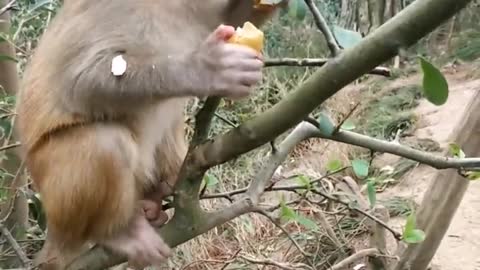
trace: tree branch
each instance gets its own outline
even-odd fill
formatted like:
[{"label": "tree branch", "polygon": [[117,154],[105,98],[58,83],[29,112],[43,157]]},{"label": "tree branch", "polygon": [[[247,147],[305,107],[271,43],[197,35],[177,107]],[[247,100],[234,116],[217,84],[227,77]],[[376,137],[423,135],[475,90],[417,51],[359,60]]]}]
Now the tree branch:
[{"label": "tree branch", "polygon": [[206,99],[206,100],[202,108],[200,109],[195,118],[195,131],[194,135],[192,139],[192,144],[197,145],[201,143],[207,139],[211,124],[212,119],[216,114],[216,110],[220,104],[221,98],[217,97],[210,97]]},{"label": "tree branch", "polygon": [[378,254],[378,250],[374,248],[369,248],[371,249],[367,249],[361,250],[359,251],[347,258],[341,261],[329,269],[330,270],[339,270],[344,269],[350,264],[364,257],[369,256],[377,255]]},{"label": "tree branch", "polygon": [[[317,71],[302,85],[277,104],[257,117],[222,135],[218,135],[208,142],[200,146],[192,153],[199,162],[199,166],[207,168],[218,165],[267,143],[271,140],[302,121],[312,111],[342,88],[397,54],[400,49],[411,45],[431,31],[466,5],[471,0],[423,0],[414,2],[397,15],[361,41],[354,47],[344,51]],[[430,14],[436,14],[433,18]]]},{"label": "tree branch", "polygon": [[[277,59],[269,59],[265,61],[264,66],[267,67],[288,66],[311,67],[320,67],[326,64],[330,60],[325,58],[279,58]],[[368,72],[369,74],[382,76],[389,77],[391,76],[391,69],[384,67],[375,67],[374,69]]]},{"label": "tree branch", "polygon": [[381,140],[353,132],[341,130],[330,136],[322,134],[320,130],[311,125],[310,128],[310,135],[313,137],[323,138],[352,145],[363,147],[378,152],[388,153],[407,158],[430,166],[437,169],[444,169],[453,168],[457,169],[464,168],[476,168],[480,167],[480,158],[453,158],[440,156],[432,154],[395,143]]},{"label": "tree branch", "polygon": [[0,224],[0,232],[8,242],[9,244],[13,249],[19,258],[23,266],[28,268],[31,264],[31,261],[30,261],[21,247],[15,239],[7,228],[1,223]]},{"label": "tree branch", "polygon": [[4,14],[8,11],[14,8],[14,6],[16,2],[16,0],[12,0],[8,2],[4,7],[0,8],[0,16]]}]

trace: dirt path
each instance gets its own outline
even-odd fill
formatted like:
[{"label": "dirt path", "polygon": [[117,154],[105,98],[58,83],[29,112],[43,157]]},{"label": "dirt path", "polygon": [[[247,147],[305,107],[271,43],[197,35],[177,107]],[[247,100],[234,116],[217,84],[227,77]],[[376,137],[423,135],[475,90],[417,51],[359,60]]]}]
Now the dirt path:
[{"label": "dirt path", "polygon": [[[432,262],[432,270],[480,270],[480,182],[472,182],[469,187],[463,200]],[[467,81],[457,76],[448,78],[451,89],[448,103],[438,108],[423,100],[415,112],[420,118],[420,125],[415,134],[420,138],[429,138],[438,142],[443,148],[448,147],[448,139],[464,113],[465,107],[476,91],[480,91],[480,80]],[[435,170],[425,166],[419,166],[408,174],[400,184],[384,193],[381,197],[387,197],[392,195],[413,197],[419,204],[434,174]],[[403,223],[397,219],[393,219],[392,224],[400,230]]]}]

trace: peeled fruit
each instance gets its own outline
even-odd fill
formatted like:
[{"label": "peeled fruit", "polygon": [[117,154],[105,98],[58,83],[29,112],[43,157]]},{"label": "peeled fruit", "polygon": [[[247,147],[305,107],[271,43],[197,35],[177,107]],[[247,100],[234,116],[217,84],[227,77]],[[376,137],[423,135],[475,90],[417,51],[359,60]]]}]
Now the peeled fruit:
[{"label": "peeled fruit", "polygon": [[245,22],[243,27],[237,27],[235,34],[227,41],[230,43],[238,44],[247,46],[259,52],[263,49],[264,43],[264,33],[253,25],[253,24],[249,22]]}]

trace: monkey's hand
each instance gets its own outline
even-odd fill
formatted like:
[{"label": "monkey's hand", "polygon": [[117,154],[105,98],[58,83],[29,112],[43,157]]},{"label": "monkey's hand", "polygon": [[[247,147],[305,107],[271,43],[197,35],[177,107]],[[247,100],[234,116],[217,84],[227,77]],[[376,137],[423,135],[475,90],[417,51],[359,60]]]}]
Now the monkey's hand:
[{"label": "monkey's hand", "polygon": [[194,62],[199,73],[207,75],[200,78],[201,86],[208,90],[207,94],[213,96],[219,96],[236,99],[245,97],[249,95],[253,86],[262,80],[263,57],[259,53],[249,47],[240,45],[227,43],[227,40],[234,35],[235,29],[230,26],[221,25],[213,32],[194,54]]}]

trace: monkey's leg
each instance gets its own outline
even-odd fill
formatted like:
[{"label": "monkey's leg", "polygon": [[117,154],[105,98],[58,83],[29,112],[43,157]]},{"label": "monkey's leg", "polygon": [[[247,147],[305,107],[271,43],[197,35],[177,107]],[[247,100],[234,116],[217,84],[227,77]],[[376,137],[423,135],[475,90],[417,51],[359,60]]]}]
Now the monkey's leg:
[{"label": "monkey's leg", "polygon": [[[173,194],[175,185],[178,177],[179,172],[187,152],[187,144],[185,140],[185,125],[183,119],[183,114],[179,114],[178,118],[173,127],[164,135],[163,140],[157,147],[156,158],[158,182],[154,188],[145,194],[143,202],[143,209],[148,219],[152,225],[158,227],[162,225],[168,220],[168,216],[162,209],[163,200],[167,197]],[[183,101],[177,105],[180,107],[185,105]],[[161,114],[160,120],[163,116]]]},{"label": "monkey's leg", "polygon": [[[134,173],[138,166],[137,147],[128,130],[124,127],[113,124],[98,124],[89,126],[78,127],[54,134],[30,156],[28,162],[30,170],[39,187],[47,217],[48,226],[51,242],[44,248],[57,250],[57,252],[46,251],[46,254],[56,253],[62,255],[67,251],[83,245],[88,241],[104,245],[113,250],[128,256],[130,260],[139,265],[160,264],[171,252],[169,248],[149,224],[143,215],[139,206],[139,184],[135,181]],[[68,263],[59,258],[60,265]]]}]

